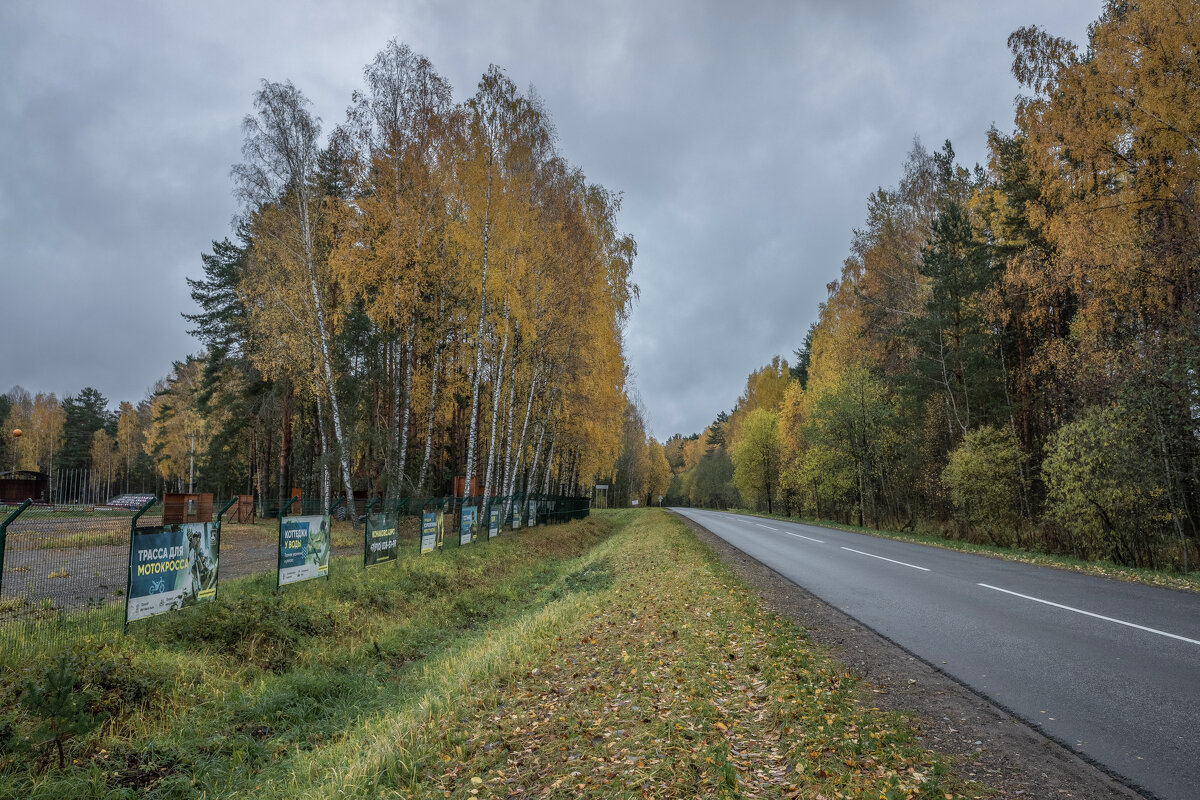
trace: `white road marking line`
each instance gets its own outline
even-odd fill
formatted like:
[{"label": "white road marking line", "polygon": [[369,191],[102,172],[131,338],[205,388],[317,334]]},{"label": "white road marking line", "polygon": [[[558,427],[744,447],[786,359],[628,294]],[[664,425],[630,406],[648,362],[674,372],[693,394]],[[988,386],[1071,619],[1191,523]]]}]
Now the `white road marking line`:
[{"label": "white road marking line", "polygon": [[1110,622],[1194,644],[1200,645],[1200,641],[1152,628],[1076,608],[1012,591],[979,582],[979,586],[1050,606]]},{"label": "white road marking line", "polygon": [[786,534],[789,536],[795,536],[799,539],[805,539],[811,542],[815,542],[819,545],[824,545],[823,541],[819,539],[814,539],[810,536],[803,536],[798,534],[794,534],[789,530],[781,530],[778,528],[773,528],[769,525],[765,525],[760,522],[754,523],[761,528],[765,528],[768,530],[774,530],[776,534]]},{"label": "white road marking line", "polygon": [[786,531],[780,531],[787,535],[808,540],[813,542],[820,543],[825,543],[824,541],[810,537]]},{"label": "white road marking line", "polygon": [[814,538],[793,533],[759,523],[754,523],[755,525],[772,531],[785,533],[787,535],[818,543],[826,543],[822,540],[816,539]]},{"label": "white road marking line", "polygon": [[924,571],[932,571],[928,568],[911,564],[872,554],[846,547],[841,547],[840,549],[875,558],[897,564]]}]

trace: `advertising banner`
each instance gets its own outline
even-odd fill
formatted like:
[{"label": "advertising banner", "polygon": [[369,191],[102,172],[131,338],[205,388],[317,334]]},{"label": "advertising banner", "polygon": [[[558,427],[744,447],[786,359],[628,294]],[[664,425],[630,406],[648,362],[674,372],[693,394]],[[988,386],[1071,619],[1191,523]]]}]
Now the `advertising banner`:
[{"label": "advertising banner", "polygon": [[280,527],[278,584],[283,585],[328,576],[330,552],[330,516],[315,516],[282,517]]},{"label": "advertising banner", "polygon": [[129,590],[126,607],[126,622],[140,619],[214,599],[217,591],[219,556],[219,526],[212,522],[179,524],[138,529],[132,539],[129,568]]},{"label": "advertising banner", "polygon": [[512,524],[511,526],[514,531],[521,527],[521,503],[514,501],[512,504]]},{"label": "advertising banner", "polygon": [[433,512],[424,512],[422,516],[420,550],[421,554],[425,554],[433,552],[436,548],[438,543],[438,532],[437,515]]},{"label": "advertising banner", "polygon": [[500,518],[501,510],[498,506],[492,505],[489,510],[489,514],[488,535],[489,539],[498,536],[500,527]]},{"label": "advertising banner", "polygon": [[528,506],[527,523],[528,527],[534,527],[537,523],[537,500],[528,500]]},{"label": "advertising banner", "polygon": [[473,542],[478,531],[478,512],[479,510],[477,506],[463,506],[461,511],[460,539],[459,544],[461,545]]},{"label": "advertising banner", "polygon": [[376,521],[379,527],[374,526],[368,514],[366,529],[366,537],[364,549],[364,566],[370,566],[395,560],[397,556],[398,539],[397,526],[397,518],[393,516],[381,516]]}]

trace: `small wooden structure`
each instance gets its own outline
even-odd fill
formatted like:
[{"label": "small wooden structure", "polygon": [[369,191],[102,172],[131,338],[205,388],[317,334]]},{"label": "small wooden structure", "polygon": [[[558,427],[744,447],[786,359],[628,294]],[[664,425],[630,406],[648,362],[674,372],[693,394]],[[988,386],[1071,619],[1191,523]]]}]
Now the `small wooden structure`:
[{"label": "small wooden structure", "polygon": [[468,488],[465,476],[456,476],[454,479],[454,487],[453,491],[455,497],[480,497],[483,493],[483,486],[477,477],[472,479]]},{"label": "small wooden structure", "polygon": [[162,521],[163,525],[212,521],[213,513],[213,495],[209,493],[202,494],[188,493],[169,493],[164,495],[163,517]]},{"label": "small wooden structure", "polygon": [[20,470],[0,473],[0,503],[13,504],[19,504],[27,499],[31,499],[36,502],[48,502],[50,475],[36,471]]},{"label": "small wooden structure", "polygon": [[243,524],[253,523],[255,514],[254,495],[237,495],[237,502],[228,514],[231,521],[236,523]]}]

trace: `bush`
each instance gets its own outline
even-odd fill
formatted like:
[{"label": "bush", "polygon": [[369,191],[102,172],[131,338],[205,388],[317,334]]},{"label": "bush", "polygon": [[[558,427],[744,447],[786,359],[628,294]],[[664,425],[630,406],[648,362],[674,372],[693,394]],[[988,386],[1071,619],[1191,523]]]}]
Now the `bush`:
[{"label": "bush", "polygon": [[1020,507],[1022,486],[1021,465],[1023,455],[1011,431],[984,426],[967,434],[961,444],[951,453],[941,478],[961,519],[986,535],[993,543],[1004,546],[1013,545],[1020,520]]},{"label": "bush", "polygon": [[1141,414],[1117,404],[1091,408],[1073,422],[1063,426],[1050,437],[1042,470],[1047,488],[1047,514],[1072,534],[1074,545],[1088,555],[1098,554],[1122,565],[1155,567],[1155,542],[1173,519],[1156,465],[1145,444],[1153,439]]}]

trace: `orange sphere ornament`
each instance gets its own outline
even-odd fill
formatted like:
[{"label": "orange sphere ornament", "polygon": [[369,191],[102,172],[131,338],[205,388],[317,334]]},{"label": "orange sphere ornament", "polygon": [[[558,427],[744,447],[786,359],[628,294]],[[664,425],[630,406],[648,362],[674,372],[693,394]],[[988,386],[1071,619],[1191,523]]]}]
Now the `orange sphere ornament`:
[{"label": "orange sphere ornament", "polygon": [[17,428],[12,431],[12,434],[14,438],[18,438],[22,435],[23,431],[21,429]]}]

